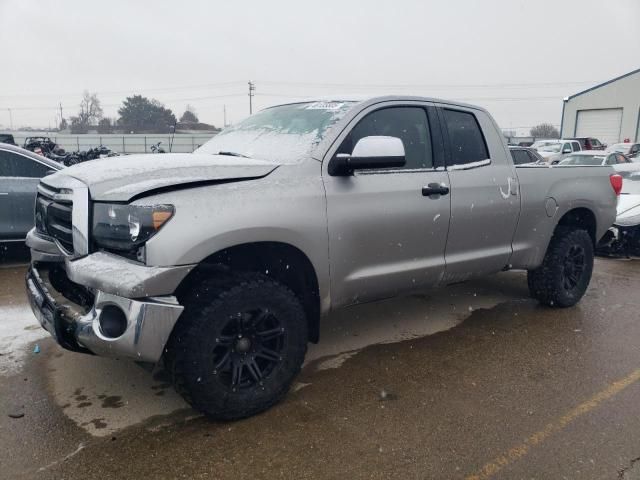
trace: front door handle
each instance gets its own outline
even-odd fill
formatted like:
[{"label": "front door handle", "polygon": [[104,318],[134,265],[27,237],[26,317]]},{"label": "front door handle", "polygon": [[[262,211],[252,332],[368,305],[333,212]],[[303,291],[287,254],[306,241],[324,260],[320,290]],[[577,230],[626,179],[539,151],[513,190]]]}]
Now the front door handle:
[{"label": "front door handle", "polygon": [[445,195],[449,194],[450,188],[443,183],[430,183],[426,186],[422,187],[422,196],[428,196],[434,198],[438,198],[435,196]]}]

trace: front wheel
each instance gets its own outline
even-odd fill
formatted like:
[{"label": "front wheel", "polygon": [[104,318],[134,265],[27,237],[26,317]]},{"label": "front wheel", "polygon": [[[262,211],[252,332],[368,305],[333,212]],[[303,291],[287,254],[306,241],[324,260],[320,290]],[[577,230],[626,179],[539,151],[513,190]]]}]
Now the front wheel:
[{"label": "front wheel", "polygon": [[528,285],[531,296],[546,305],[554,307],[569,307],[575,305],[583,296],[589,284],[592,275],[594,260],[594,247],[589,235],[584,229],[573,229],[566,227],[558,227],[554,233],[542,264],[538,269],[528,271]]},{"label": "front wheel", "polygon": [[206,281],[188,300],[170,341],[166,358],[176,389],[193,407],[211,418],[219,420],[233,420],[247,417],[268,409],[285,395],[302,365],[307,347],[307,321],[300,301],[287,287],[263,275],[256,273],[242,276],[223,285]]}]

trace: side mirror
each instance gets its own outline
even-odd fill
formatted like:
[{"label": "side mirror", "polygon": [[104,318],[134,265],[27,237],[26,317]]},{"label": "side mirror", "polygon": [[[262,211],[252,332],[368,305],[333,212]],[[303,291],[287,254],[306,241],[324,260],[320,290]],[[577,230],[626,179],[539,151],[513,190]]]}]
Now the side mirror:
[{"label": "side mirror", "polygon": [[564,154],[568,154],[573,152],[572,151],[570,148],[566,148],[562,150],[563,155]]},{"label": "side mirror", "polygon": [[328,171],[331,176],[341,176],[352,175],[355,170],[362,169],[396,168],[404,166],[406,162],[404,146],[401,139],[396,137],[382,136],[368,136],[360,139],[355,146],[351,155],[347,154],[339,154],[331,160]]}]

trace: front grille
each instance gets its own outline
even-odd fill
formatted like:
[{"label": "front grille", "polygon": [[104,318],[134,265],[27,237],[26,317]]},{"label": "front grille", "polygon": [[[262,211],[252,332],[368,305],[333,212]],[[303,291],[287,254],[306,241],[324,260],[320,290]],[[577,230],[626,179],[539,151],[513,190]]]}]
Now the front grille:
[{"label": "front grille", "polygon": [[71,200],[67,200],[55,199],[56,195],[60,193],[60,190],[41,183],[39,187],[36,202],[36,229],[41,233],[48,235],[57,240],[62,247],[70,254],[74,253],[73,242],[73,235],[72,216],[73,204]]}]

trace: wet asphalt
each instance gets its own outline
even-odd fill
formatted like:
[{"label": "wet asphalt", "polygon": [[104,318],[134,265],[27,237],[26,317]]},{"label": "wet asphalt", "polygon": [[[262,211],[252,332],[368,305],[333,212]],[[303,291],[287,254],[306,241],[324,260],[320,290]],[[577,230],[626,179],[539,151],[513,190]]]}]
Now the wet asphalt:
[{"label": "wet asphalt", "polygon": [[[343,310],[323,324],[321,345],[310,349],[310,358],[292,390],[282,403],[258,416],[234,423],[214,423],[196,414],[173,391],[160,371],[149,372],[132,363],[64,352],[49,339],[38,340],[39,354],[32,353],[33,345],[17,371],[0,377],[0,478],[87,479],[162,478],[456,479],[640,479],[640,260],[598,259],[589,292],[577,307],[561,310],[544,308],[527,298],[526,275],[513,271],[416,296]],[[20,280],[26,268],[16,259],[0,267],[0,301],[25,301]]]}]

